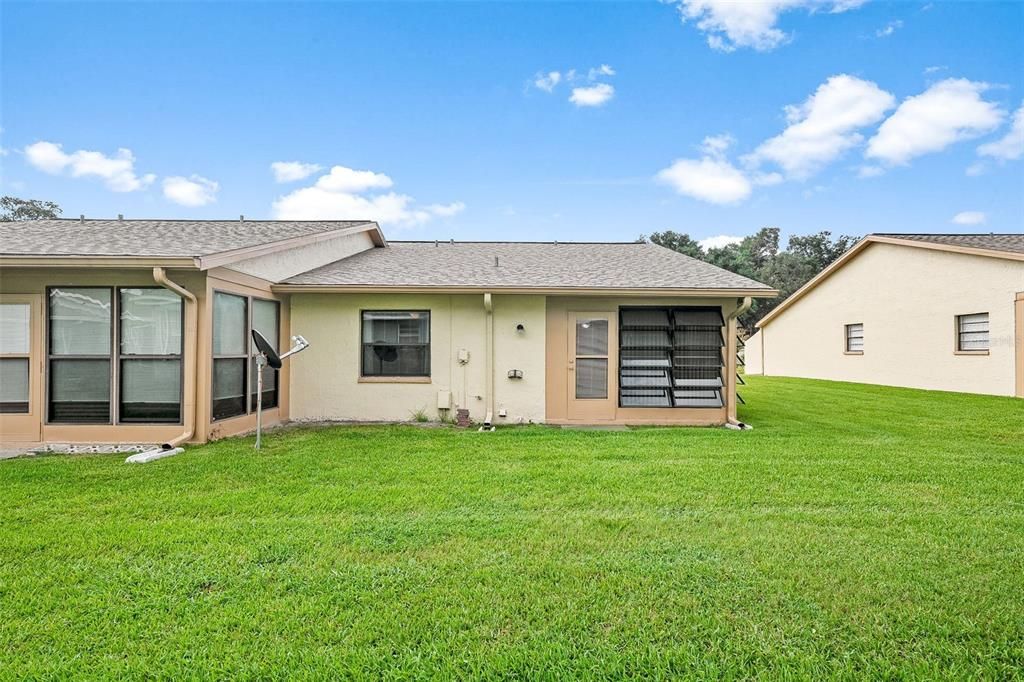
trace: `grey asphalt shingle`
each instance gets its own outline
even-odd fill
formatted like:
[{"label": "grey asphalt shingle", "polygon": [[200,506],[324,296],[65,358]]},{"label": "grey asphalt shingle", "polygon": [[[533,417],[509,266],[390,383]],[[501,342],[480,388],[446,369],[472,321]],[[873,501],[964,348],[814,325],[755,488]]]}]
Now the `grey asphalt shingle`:
[{"label": "grey asphalt shingle", "polygon": [[876,236],[939,244],[1017,253],[1024,253],[1024,233],[1010,234],[915,234],[877,233]]},{"label": "grey asphalt shingle", "polygon": [[514,288],[700,289],[771,289],[763,284],[651,243],[411,242],[392,242],[385,248],[376,248],[289,278],[284,284],[355,286]]},{"label": "grey asphalt shingle", "polygon": [[0,222],[0,255],[165,257],[197,257],[365,224],[369,221],[161,220],[99,220],[57,219],[19,222]]}]

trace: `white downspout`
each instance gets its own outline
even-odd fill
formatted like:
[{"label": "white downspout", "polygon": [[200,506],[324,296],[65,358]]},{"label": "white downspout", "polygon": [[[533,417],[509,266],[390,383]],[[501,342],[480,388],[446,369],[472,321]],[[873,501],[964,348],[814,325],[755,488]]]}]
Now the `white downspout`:
[{"label": "white downspout", "polygon": [[738,348],[736,343],[737,333],[737,318],[751,308],[753,301],[752,297],[748,296],[743,298],[741,304],[727,317],[727,346],[729,354],[727,365],[728,372],[726,384],[727,426],[734,428],[746,430],[752,427],[739,421],[737,415],[736,385],[737,359]]},{"label": "white downspout", "polygon": [[494,360],[493,356],[494,350],[493,302],[491,293],[484,293],[485,325],[485,399],[486,415],[481,431],[492,431],[494,396]]},{"label": "white downspout", "polygon": [[183,342],[184,379],[183,402],[182,408],[184,429],[180,435],[163,444],[160,448],[128,457],[125,461],[132,463],[144,463],[182,452],[178,446],[192,438],[195,432],[197,376],[197,330],[198,308],[195,295],[169,279],[163,267],[153,267],[153,280],[163,287],[180,295],[185,300],[185,326]]}]

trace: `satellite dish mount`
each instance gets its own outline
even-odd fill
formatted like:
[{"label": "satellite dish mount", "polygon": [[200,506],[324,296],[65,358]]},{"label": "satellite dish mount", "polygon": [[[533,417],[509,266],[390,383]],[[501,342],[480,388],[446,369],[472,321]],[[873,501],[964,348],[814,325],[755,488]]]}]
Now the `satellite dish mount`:
[{"label": "satellite dish mount", "polygon": [[257,370],[257,419],[255,449],[261,449],[262,418],[263,370],[267,366],[275,370],[281,369],[284,360],[289,357],[306,349],[310,345],[301,335],[292,336],[293,347],[284,354],[279,355],[270,342],[258,331],[253,329],[252,334],[253,341],[257,349],[255,355]]}]

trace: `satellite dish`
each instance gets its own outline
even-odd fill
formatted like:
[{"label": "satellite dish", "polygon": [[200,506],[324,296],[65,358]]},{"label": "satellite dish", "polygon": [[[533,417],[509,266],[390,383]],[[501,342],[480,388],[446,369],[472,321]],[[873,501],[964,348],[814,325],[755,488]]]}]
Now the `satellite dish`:
[{"label": "satellite dish", "polygon": [[263,354],[266,358],[269,366],[274,369],[281,369],[282,365],[282,361],[276,350],[272,346],[268,340],[257,330],[253,328],[252,333],[253,340],[259,353]]},{"label": "satellite dish", "polygon": [[258,351],[254,354],[256,362],[257,391],[256,396],[257,401],[256,414],[256,438],[255,447],[258,451],[261,447],[262,423],[263,367],[268,366],[275,370],[282,369],[283,360],[307,348],[310,344],[300,335],[292,336],[293,347],[283,354],[278,354],[269,341],[258,331],[253,328],[251,337]]}]

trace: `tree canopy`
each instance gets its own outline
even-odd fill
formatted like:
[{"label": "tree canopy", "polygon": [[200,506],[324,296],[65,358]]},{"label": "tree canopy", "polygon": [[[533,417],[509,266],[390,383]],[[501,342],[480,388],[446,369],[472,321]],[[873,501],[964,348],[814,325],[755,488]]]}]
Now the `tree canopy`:
[{"label": "tree canopy", "polygon": [[754,333],[756,322],[835,260],[857,242],[859,238],[845,235],[833,238],[830,230],[804,236],[790,236],[786,250],[780,250],[780,228],[766,227],[739,242],[721,247],[705,249],[687,234],[672,231],[656,232],[641,238],[771,286],[780,292],[777,299],[756,299],[750,311],[740,317],[740,325],[750,334]]},{"label": "tree canopy", "polygon": [[0,222],[7,222],[57,218],[61,215],[62,211],[58,204],[53,202],[31,199],[23,199],[12,196],[2,196],[0,200]]}]

